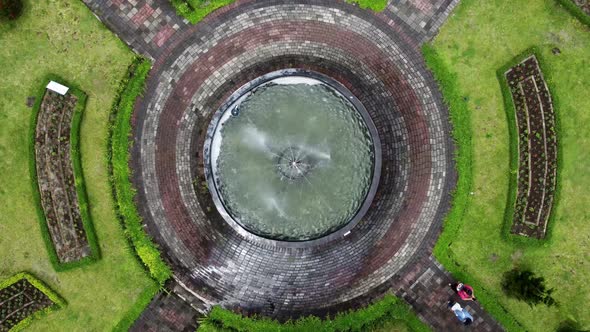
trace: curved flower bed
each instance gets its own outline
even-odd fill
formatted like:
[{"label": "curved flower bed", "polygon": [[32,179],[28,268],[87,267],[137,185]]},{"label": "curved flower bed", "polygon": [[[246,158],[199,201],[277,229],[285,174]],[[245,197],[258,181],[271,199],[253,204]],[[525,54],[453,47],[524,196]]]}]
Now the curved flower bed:
[{"label": "curved flower bed", "polygon": [[504,73],[513,100],[518,138],[518,164],[516,200],[514,204],[513,221],[511,231],[512,233],[535,238],[545,238],[547,225],[553,203],[556,184],[557,156],[557,141],[555,125],[555,116],[551,96],[541,71],[536,57],[531,55]]},{"label": "curved flower bed", "polygon": [[0,283],[0,332],[21,330],[31,319],[33,315],[49,312],[53,309],[64,305],[63,300],[40,281],[27,273],[20,273]]},{"label": "curved flower bed", "polygon": [[84,261],[95,259],[98,251],[90,224],[86,195],[82,180],[78,141],[81,112],[85,102],[85,95],[76,89],[71,89],[69,93],[63,96],[52,91],[46,90],[39,106],[36,119],[34,148],[36,173],[40,202],[43,209],[45,222],[43,228],[47,233],[51,245],[49,249],[53,264],[59,269]]}]

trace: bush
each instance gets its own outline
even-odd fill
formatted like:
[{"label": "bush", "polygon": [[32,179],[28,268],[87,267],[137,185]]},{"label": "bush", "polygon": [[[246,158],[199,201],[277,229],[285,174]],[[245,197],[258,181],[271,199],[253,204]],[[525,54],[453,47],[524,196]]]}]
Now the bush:
[{"label": "bush", "polygon": [[17,18],[21,15],[23,6],[21,0],[0,0],[0,18],[5,18],[11,20],[13,20]]},{"label": "bush", "polygon": [[400,320],[405,323],[409,331],[420,332],[430,331],[430,328],[423,323],[414,315],[409,306],[393,295],[386,295],[384,298],[362,309],[339,313],[331,319],[323,320],[315,316],[302,317],[297,320],[291,320],[283,324],[269,318],[255,317],[247,317],[216,306],[211,311],[208,316],[201,321],[198,332],[250,332],[344,332],[367,331],[380,326],[387,321]]},{"label": "bush", "polygon": [[525,270],[514,269],[505,273],[502,283],[502,288],[506,295],[525,302],[532,306],[541,303],[551,306],[555,304],[555,300],[551,297],[552,289],[546,289],[543,277],[538,277],[531,271]]},{"label": "bush", "polygon": [[136,99],[142,94],[148,73],[151,68],[151,64],[148,60],[138,57],[131,65],[125,78],[121,81],[119,90],[111,111],[110,122],[110,131],[107,156],[110,182],[113,189],[113,194],[116,205],[117,216],[125,228],[125,233],[133,246],[137,255],[148,270],[152,278],[162,285],[171,277],[172,271],[162,259],[159,249],[145,231],[143,227],[142,219],[138,212],[134,201],[136,192],[132,185],[130,180],[132,173],[129,167],[129,149],[132,143],[130,139],[132,129],[131,120]]}]

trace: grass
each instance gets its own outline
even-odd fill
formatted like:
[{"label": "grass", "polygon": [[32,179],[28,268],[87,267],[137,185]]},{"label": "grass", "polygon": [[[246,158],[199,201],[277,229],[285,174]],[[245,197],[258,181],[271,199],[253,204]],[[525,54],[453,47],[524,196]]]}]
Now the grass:
[{"label": "grass", "polygon": [[[0,172],[0,254],[0,280],[22,271],[31,271],[67,300],[68,306],[32,322],[28,331],[110,331],[129,311],[147,288],[152,287],[154,283],[134,256],[116,217],[108,179],[106,155],[109,113],[121,78],[134,56],[130,50],[101,24],[80,1],[25,1],[25,12],[19,20],[0,26],[0,78]],[[53,268],[43,241],[36,214],[29,170],[29,127],[33,111],[24,104],[28,96],[38,96],[38,87],[49,73],[54,73],[76,84],[89,95],[81,125],[80,136],[81,154],[89,205],[100,246],[102,260],[73,270],[57,273]]]},{"label": "grass", "polygon": [[[29,136],[29,165],[32,189],[36,207],[37,214],[43,239],[47,247],[49,257],[54,268],[58,271],[63,271],[92,263],[100,258],[100,250],[96,236],[89,209],[88,200],[81,162],[80,139],[80,127],[87,100],[87,95],[75,85],[73,85],[62,78],[53,74],[49,74],[43,79],[40,82],[32,115]],[[59,261],[51,238],[44,211],[42,207],[37,178],[36,167],[35,144],[35,135],[38,115],[45,92],[45,87],[50,80],[64,84],[70,88],[68,93],[74,95],[78,98],[71,124],[70,139],[72,164],[74,169],[75,183],[78,199],[78,204],[83,225],[91,251],[90,255],[78,261],[63,263]]]},{"label": "grass", "polygon": [[[236,0],[170,0],[179,15],[184,17],[193,24],[197,23],[214,11],[218,9],[234,2]],[[378,12],[384,10],[387,5],[387,0],[345,0],[352,3],[357,3],[361,8],[373,10]]]},{"label": "grass", "polygon": [[126,76],[121,83],[119,94],[113,105],[110,118],[110,132],[108,146],[109,176],[113,191],[118,216],[125,228],[125,233],[135,249],[136,253],[154,279],[161,287],[171,277],[172,273],[170,269],[161,258],[159,250],[151,240],[143,228],[142,220],[134,203],[135,191],[130,183],[131,172],[129,165],[129,148],[132,143],[130,139],[132,130],[131,120],[136,99],[143,91],[145,83],[151,64],[148,60],[137,58],[129,68]]},{"label": "grass", "polygon": [[[499,0],[485,2],[463,0],[431,45],[425,48],[425,55],[437,78],[450,83],[443,86],[445,98],[450,106],[458,148],[457,165],[460,177],[453,208],[447,218],[443,232],[433,252],[456,277],[474,285],[479,301],[510,330],[553,331],[565,320],[574,319],[587,329],[590,325],[590,308],[582,304],[590,297],[590,286],[586,281],[590,279],[590,253],[583,249],[590,246],[588,215],[590,176],[588,160],[590,153],[586,148],[589,138],[587,129],[590,125],[590,99],[585,97],[590,83],[590,66],[588,62],[590,51],[590,31],[553,0],[515,1]],[[510,147],[509,130],[501,87],[495,72],[522,52],[533,46],[537,47],[543,59],[542,67],[554,100],[559,125],[560,173],[558,179],[561,189],[550,231],[550,240],[533,244],[529,241],[511,241],[504,235],[504,213],[508,197],[510,174]],[[555,287],[554,297],[559,303],[558,307],[533,306],[505,297],[500,286],[502,274],[515,266],[526,267],[545,278],[548,287]],[[557,46],[562,53],[554,56],[550,50]]]},{"label": "grass", "polygon": [[399,331],[406,331],[423,332],[430,331],[429,327],[420,321],[407,304],[398,298],[389,294],[376,302],[364,308],[339,313],[334,318],[323,320],[314,316],[303,317],[297,320],[280,323],[269,318],[245,317],[228,310],[218,307],[214,307],[206,318],[200,322],[199,332],[272,332],[336,332],[375,331],[373,332],[389,331],[395,327]]}]

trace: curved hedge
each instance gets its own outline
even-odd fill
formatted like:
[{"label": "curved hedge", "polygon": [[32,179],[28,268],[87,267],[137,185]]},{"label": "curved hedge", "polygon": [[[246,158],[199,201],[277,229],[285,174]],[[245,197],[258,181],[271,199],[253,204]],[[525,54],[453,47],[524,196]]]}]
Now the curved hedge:
[{"label": "curved hedge", "polygon": [[144,230],[141,217],[138,212],[134,202],[136,192],[130,181],[131,173],[129,166],[129,149],[132,143],[129,139],[132,130],[131,119],[136,99],[142,93],[147,75],[151,68],[151,62],[138,56],[130,66],[127,74],[120,84],[119,92],[111,110],[110,123],[110,131],[107,154],[109,177],[115,202],[117,216],[122,224],[126,235],[135,249],[137,255],[148,270],[152,278],[162,285],[171,277],[172,271],[162,259],[158,248]]},{"label": "curved hedge", "polygon": [[211,311],[208,316],[200,321],[199,332],[212,332],[216,331],[235,332],[353,332],[367,331],[373,328],[377,328],[386,321],[394,319],[404,321],[410,331],[418,332],[429,331],[431,329],[416,317],[409,306],[393,295],[388,294],[382,299],[364,308],[340,313],[330,319],[323,320],[314,316],[303,317],[297,320],[282,323],[268,318],[246,317],[221,308],[216,306]]}]

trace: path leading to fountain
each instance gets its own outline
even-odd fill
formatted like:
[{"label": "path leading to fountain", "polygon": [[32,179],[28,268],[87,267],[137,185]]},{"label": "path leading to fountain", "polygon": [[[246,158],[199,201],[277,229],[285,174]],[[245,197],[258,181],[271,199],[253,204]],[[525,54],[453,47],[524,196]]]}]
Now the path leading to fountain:
[{"label": "path leading to fountain", "polygon": [[[375,14],[338,0],[299,0],[239,1],[215,12],[193,27],[176,16],[166,0],[84,0],[106,24],[136,51],[155,60],[144,98],[136,106],[132,161],[142,214],[149,232],[161,247],[167,261],[174,267],[176,292],[183,296],[158,297],[136,324],[136,329],[167,326],[170,331],[180,330],[208,306],[216,304],[279,318],[309,314],[321,315],[364,305],[386,292],[393,292],[406,299],[435,330],[462,330],[451,311],[446,309],[449,276],[430,256],[450,201],[450,192],[455,182],[448,115],[435,82],[422,60],[419,45],[435,34],[457,0],[413,0],[392,2],[383,13]],[[264,243],[237,233],[222,220],[208,200],[208,190],[203,190],[202,159],[203,136],[211,116],[236,88],[266,73],[289,67],[316,71],[338,80],[362,102],[374,121],[381,139],[383,164],[380,185],[370,210],[349,236],[313,245],[290,248]],[[469,307],[476,318],[475,327],[485,331],[502,330],[476,303]],[[170,323],[171,316],[184,318]]]}]

